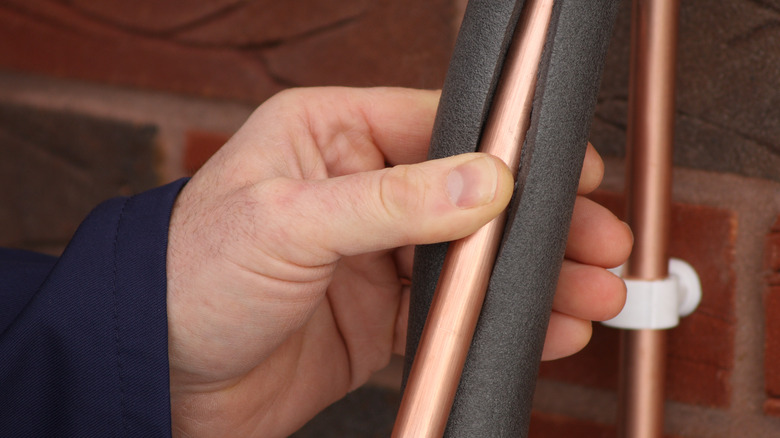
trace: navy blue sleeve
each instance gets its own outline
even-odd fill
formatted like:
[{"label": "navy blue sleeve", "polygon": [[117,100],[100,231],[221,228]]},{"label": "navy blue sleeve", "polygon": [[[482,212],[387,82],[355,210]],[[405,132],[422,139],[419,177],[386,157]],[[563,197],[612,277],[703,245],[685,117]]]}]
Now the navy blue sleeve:
[{"label": "navy blue sleeve", "polygon": [[130,198],[117,198],[101,204],[84,221],[59,259],[11,250],[0,251],[0,405],[0,436],[119,436],[146,437],[171,436],[166,299],[166,257],[169,219],[174,200],[184,184],[183,180]]},{"label": "navy blue sleeve", "polygon": [[51,270],[57,259],[46,255],[30,252],[10,249],[0,248],[0,333],[3,333],[30,300]]}]

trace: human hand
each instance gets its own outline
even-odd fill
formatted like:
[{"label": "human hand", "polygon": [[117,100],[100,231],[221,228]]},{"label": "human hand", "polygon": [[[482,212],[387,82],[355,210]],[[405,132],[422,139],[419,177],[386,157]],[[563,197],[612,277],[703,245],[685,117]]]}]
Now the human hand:
[{"label": "human hand", "polygon": [[[425,162],[439,93],[398,89],[353,89],[329,88],[285,91],[263,104],[236,134],[186,185],[175,205],[171,221],[168,254],[168,304],[173,434],[192,436],[288,436],[321,410],[360,385],[404,348],[413,245],[458,239],[472,233],[506,207],[514,184],[510,172],[500,160],[479,153]],[[631,248],[631,234],[626,226],[600,205],[578,196],[543,356],[546,360],[578,352],[590,338],[590,321],[612,317],[621,309],[626,292],[622,281],[604,269],[623,263]],[[591,192],[600,182],[604,164],[590,146],[580,182],[579,193]],[[466,190],[447,182],[464,177]]]}]

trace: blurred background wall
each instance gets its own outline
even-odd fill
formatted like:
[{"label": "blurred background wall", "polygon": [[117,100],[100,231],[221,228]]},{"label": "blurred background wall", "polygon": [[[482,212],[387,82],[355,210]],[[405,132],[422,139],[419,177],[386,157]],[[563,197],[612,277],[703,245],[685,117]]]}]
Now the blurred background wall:
[{"label": "blurred background wall", "polygon": [[[58,253],[89,210],[106,197],[135,193],[192,173],[235,131],[258,104],[285,87],[321,85],[441,87],[465,0],[165,0],[6,0],[0,4],[0,245]],[[780,0],[686,0],[682,1],[676,145],[672,255],[689,261],[701,274],[705,296],[700,309],[670,333],[667,391],[667,432],[669,437],[780,437],[780,118]],[[617,331],[596,325],[592,344],[577,356],[543,365],[538,383],[532,437],[613,437],[617,402]],[[607,178],[595,198],[622,212],[630,2],[625,0],[611,48],[591,137],[607,162]],[[369,384],[323,414],[298,433],[298,437],[388,436],[398,400],[399,362],[395,361]]]}]

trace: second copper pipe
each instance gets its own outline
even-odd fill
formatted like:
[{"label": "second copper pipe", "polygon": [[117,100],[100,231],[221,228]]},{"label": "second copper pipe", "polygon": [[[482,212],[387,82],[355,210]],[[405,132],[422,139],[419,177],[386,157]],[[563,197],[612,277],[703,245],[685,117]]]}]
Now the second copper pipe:
[{"label": "second copper pipe", "polygon": [[[623,274],[627,279],[650,281],[668,278],[670,220],[671,214],[672,161],[674,134],[676,54],[678,34],[679,0],[635,0],[632,13],[632,46],[628,128],[627,219],[635,235],[634,249]],[[621,333],[621,367],[619,387],[620,400],[618,434],[622,438],[659,438],[663,436],[664,422],[666,339],[666,330],[628,330]]]},{"label": "second copper pipe", "polygon": [[[506,217],[505,212],[472,235],[450,244],[405,390],[393,432],[393,437],[441,437],[444,433],[482,305],[504,228]],[[509,50],[479,147],[479,151],[495,155],[516,172],[519,165],[521,150],[530,121],[531,109],[538,71],[554,6],[554,0],[527,0]]]}]

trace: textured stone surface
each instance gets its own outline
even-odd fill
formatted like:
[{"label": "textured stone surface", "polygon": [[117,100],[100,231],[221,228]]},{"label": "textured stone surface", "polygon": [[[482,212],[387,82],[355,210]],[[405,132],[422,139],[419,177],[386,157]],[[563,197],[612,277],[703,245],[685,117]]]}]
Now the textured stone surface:
[{"label": "textured stone surface", "polygon": [[[678,70],[675,163],[680,166],[780,180],[780,96],[780,5],[777,1],[733,0],[693,0],[681,2],[680,36]],[[594,127],[592,140],[603,154],[622,156],[624,152],[628,78],[630,3],[626,1],[623,8],[610,51]]]},{"label": "textured stone surface", "polygon": [[[736,318],[734,312],[736,280],[734,269],[734,255],[737,225],[735,215],[731,212],[706,206],[675,204],[673,208],[670,243],[670,255],[687,261],[698,271],[705,293],[699,307],[695,313],[683,319],[678,327],[670,331],[668,347],[667,395],[670,399],[705,406],[728,407],[731,395],[730,376],[734,366],[734,342]],[[617,388],[619,337],[616,330],[596,325],[592,342],[582,353],[559,361],[542,363],[540,376],[547,378],[610,389]],[[619,214],[624,210],[619,195],[601,192],[593,197]]]},{"label": "textured stone surface", "polygon": [[156,128],[152,126],[140,126],[65,112],[48,111],[0,103],[0,188],[0,244],[32,248],[49,249],[65,243],[88,212],[103,200],[119,194],[130,194],[152,187],[157,183],[154,169]]},{"label": "textured stone surface", "polygon": [[9,0],[0,5],[0,68],[28,71],[52,75],[207,96],[258,102],[287,86],[334,85],[396,85],[431,88],[440,87],[455,37],[454,20],[457,7],[451,0],[431,0],[422,4],[414,0],[353,0],[334,2],[322,0],[298,0],[294,2],[217,0],[197,2],[179,0],[126,2],[118,0],[102,1]]}]

